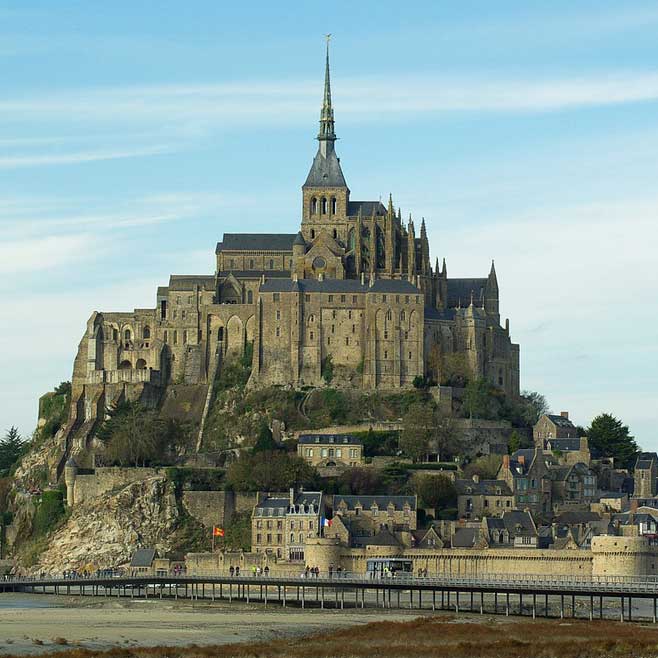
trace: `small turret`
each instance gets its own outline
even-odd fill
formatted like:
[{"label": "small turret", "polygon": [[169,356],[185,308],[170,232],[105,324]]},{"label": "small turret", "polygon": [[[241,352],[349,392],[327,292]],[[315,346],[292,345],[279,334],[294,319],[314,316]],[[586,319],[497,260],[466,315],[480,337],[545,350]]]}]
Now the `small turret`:
[{"label": "small turret", "polygon": [[64,478],[66,487],[67,501],[67,505],[71,508],[74,504],[74,493],[75,483],[78,472],[78,466],[74,459],[71,456],[66,463],[64,469]]},{"label": "small turret", "polygon": [[292,246],[293,253],[293,257],[303,257],[306,252],[306,243],[303,236],[301,232],[298,232]]}]

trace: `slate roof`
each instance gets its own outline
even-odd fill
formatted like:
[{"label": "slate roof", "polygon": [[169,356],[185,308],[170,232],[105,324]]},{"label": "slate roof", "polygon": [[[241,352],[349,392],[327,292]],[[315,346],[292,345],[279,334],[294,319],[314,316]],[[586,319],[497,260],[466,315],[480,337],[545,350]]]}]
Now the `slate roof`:
[{"label": "slate roof", "polygon": [[[458,495],[500,495],[511,496],[512,492],[506,482],[502,480],[483,480],[476,482],[471,479],[458,479],[454,482]],[[499,489],[500,493],[496,493]]]},{"label": "slate roof", "polygon": [[217,243],[216,252],[225,251],[292,251],[292,245],[298,233],[289,234],[277,233],[224,233],[222,241]]},{"label": "slate roof", "polygon": [[263,275],[267,278],[272,277],[290,279],[291,273],[289,270],[225,270],[218,273],[219,278],[224,278],[231,274],[238,279],[260,279]]},{"label": "slate roof", "polygon": [[455,316],[455,309],[436,309],[432,307],[427,307],[426,305],[425,309],[424,314],[425,319],[434,320],[439,320],[450,321],[454,320]]},{"label": "slate roof", "polygon": [[421,292],[418,288],[408,281],[393,279],[377,279],[368,290],[370,293],[384,293],[417,294]]},{"label": "slate roof", "polygon": [[171,275],[169,281],[169,291],[187,291],[192,289],[196,286],[206,289],[214,289],[215,285],[215,277],[212,275]]},{"label": "slate roof", "polygon": [[356,542],[362,544],[373,546],[391,546],[400,547],[401,543],[387,527],[382,527],[374,536],[367,538],[356,538]]},{"label": "slate roof", "polygon": [[576,451],[580,450],[580,438],[551,438],[546,440],[547,445],[550,445],[550,450],[558,450],[562,452]]},{"label": "slate roof", "polygon": [[340,164],[339,159],[332,148],[325,159],[319,149],[314,158],[311,168],[303,187],[347,187],[346,182]]},{"label": "slate roof", "polygon": [[314,434],[304,434],[299,436],[298,443],[301,444],[325,444],[348,445],[362,445],[362,441],[349,434],[334,434],[330,435]]},{"label": "slate roof", "polygon": [[370,217],[374,215],[378,216],[382,216],[386,214],[386,207],[379,201],[350,201],[348,204],[347,215],[351,217],[357,216],[360,210],[363,217]]},{"label": "slate roof", "polygon": [[560,427],[569,428],[573,428],[575,427],[570,419],[560,415],[551,414],[547,414],[547,416],[556,426]]},{"label": "slate roof", "polygon": [[556,516],[554,520],[559,525],[569,525],[589,523],[602,520],[601,515],[595,512],[587,511],[566,511]]},{"label": "slate roof", "polygon": [[483,297],[487,281],[487,278],[457,278],[457,279],[447,279],[447,301],[448,307],[453,308],[459,306],[465,307],[470,304],[471,296],[471,292],[473,292],[474,303],[479,303]]},{"label": "slate roof", "polygon": [[397,496],[377,495],[373,496],[345,495],[334,495],[334,509],[338,509],[341,502],[345,502],[348,510],[354,510],[358,502],[363,509],[371,509],[375,503],[380,510],[386,509],[392,503],[396,511],[402,511],[407,503],[411,510],[416,510],[417,505],[416,496]]},{"label": "slate roof", "polygon": [[453,535],[451,539],[451,544],[453,548],[471,548],[475,545],[479,538],[480,532],[479,528],[458,528]]},{"label": "slate roof", "polygon": [[502,517],[486,517],[486,523],[489,530],[497,529],[498,530],[507,530],[511,537],[522,536],[533,536],[537,535],[536,527],[529,512],[517,510],[503,512]]},{"label": "slate roof", "polygon": [[650,469],[652,465],[652,461],[654,463],[658,461],[658,455],[654,452],[644,452],[639,454],[635,465],[635,469]]},{"label": "slate roof", "polygon": [[363,283],[358,279],[325,279],[321,281],[313,279],[301,279],[296,282],[291,279],[287,280],[269,280],[266,273],[266,282],[260,286],[260,292],[306,292],[343,293],[362,293],[375,294],[379,293],[402,294],[421,294],[420,290],[407,281],[382,279],[376,280],[372,286]]},{"label": "slate roof", "polygon": [[[288,512],[290,504],[290,499],[288,496],[284,497],[280,496],[269,496],[258,503],[255,507],[255,515],[265,517],[285,516]],[[319,514],[322,496],[322,492],[300,492],[294,495],[294,505],[312,505],[315,507],[314,512]]]},{"label": "slate roof", "polygon": [[157,554],[155,549],[138,549],[133,553],[130,565],[132,567],[151,567],[154,559],[156,558]]}]

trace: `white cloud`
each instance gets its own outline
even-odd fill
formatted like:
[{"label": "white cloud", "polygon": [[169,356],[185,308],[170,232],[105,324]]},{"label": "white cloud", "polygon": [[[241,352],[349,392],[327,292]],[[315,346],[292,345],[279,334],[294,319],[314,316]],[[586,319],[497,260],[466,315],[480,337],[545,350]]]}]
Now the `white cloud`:
[{"label": "white cloud", "polygon": [[[477,78],[453,78],[435,75],[415,76],[346,78],[338,80],[334,86],[342,117],[355,118],[374,113],[378,115],[468,111],[477,112],[541,112],[583,107],[658,100],[658,71],[622,71],[589,76],[539,80]],[[294,120],[316,110],[319,102],[318,80],[310,81],[291,81],[144,86],[140,87],[93,88],[32,97],[8,99],[0,102],[0,116],[36,120],[44,117],[63,120],[128,122],[163,121],[230,121],[237,124],[257,118],[276,123]]]},{"label": "white cloud", "polygon": [[38,239],[11,241],[3,241],[0,245],[0,274],[16,274],[26,272],[35,272],[92,258],[98,255],[99,247],[91,236],[86,234],[65,236],[54,236]]}]

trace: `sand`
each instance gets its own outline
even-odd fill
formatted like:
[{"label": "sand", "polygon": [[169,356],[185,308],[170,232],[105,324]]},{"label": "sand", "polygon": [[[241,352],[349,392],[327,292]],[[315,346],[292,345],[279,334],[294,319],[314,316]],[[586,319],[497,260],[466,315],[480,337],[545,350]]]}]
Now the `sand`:
[{"label": "sand", "polygon": [[[302,635],[386,619],[401,621],[418,617],[418,613],[399,611],[370,610],[358,611],[285,609],[280,608],[221,603],[194,604],[183,602],[176,603],[163,601],[105,602],[91,601],[81,604],[75,600],[64,597],[48,597],[48,603],[54,607],[30,607],[30,599],[21,598],[24,607],[11,607],[10,595],[2,595],[0,610],[0,655],[8,653],[19,654],[42,653],[47,650],[60,650],[67,647],[56,643],[56,638],[64,638],[70,646],[82,646],[93,649],[103,649],[115,646],[135,646],[215,644],[272,639],[287,636]],[[44,597],[34,597],[34,605],[43,605]]]}]

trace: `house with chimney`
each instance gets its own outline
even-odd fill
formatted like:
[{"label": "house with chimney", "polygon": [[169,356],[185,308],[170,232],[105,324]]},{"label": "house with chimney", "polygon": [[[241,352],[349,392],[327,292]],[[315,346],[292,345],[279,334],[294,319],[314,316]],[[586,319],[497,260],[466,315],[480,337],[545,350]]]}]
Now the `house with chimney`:
[{"label": "house with chimney", "polygon": [[591,461],[591,456],[587,438],[578,436],[578,429],[569,418],[569,412],[563,411],[560,415],[544,414],[538,421],[533,429],[533,437],[535,444],[547,453],[553,454],[562,465],[572,465],[578,463],[583,463],[589,466]]},{"label": "house with chimney", "polygon": [[512,455],[504,455],[502,463],[496,479],[505,482],[511,491],[514,502],[514,508],[522,510],[528,509],[533,515],[543,515],[550,514],[552,509],[552,484],[548,473],[550,464],[556,461],[536,445],[534,449],[524,449],[518,450]]}]

